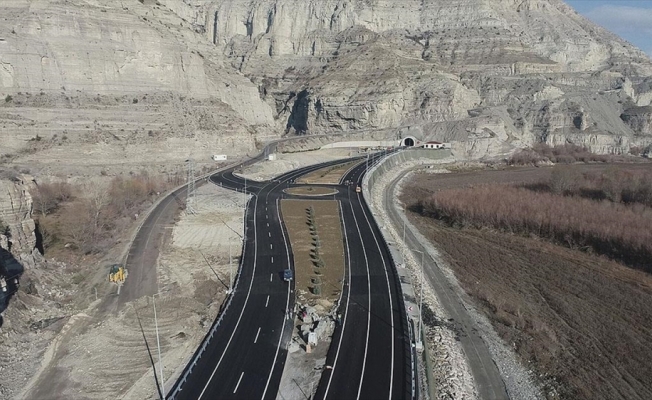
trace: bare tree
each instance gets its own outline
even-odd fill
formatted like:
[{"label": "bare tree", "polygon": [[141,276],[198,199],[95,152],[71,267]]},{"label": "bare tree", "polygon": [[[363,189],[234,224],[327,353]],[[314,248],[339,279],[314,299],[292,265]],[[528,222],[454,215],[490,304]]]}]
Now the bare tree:
[{"label": "bare tree", "polygon": [[41,216],[45,216],[53,212],[63,203],[69,201],[73,198],[73,189],[69,184],[62,182],[57,182],[55,183],[42,183],[38,185],[35,190],[31,192],[34,207]]},{"label": "bare tree", "polygon": [[582,177],[575,167],[567,165],[557,165],[553,167],[549,184],[551,191],[558,194],[565,194],[571,192],[577,188],[582,178]]}]

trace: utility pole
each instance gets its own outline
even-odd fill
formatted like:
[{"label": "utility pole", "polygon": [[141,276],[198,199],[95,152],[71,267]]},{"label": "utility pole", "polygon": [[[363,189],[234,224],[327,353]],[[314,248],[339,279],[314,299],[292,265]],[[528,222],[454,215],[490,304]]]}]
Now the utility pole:
[{"label": "utility pole", "polygon": [[149,359],[151,364],[154,371],[153,378],[154,376],[155,383],[160,399],[164,400],[165,398],[162,388],[158,380],[155,369],[155,365],[145,333],[140,318],[136,309],[132,303],[132,307],[136,315],[143,338]]},{"label": "utility pole", "polygon": [[413,250],[416,252],[421,253],[421,269],[420,273],[421,277],[420,287],[419,300],[419,304],[418,308],[419,312],[418,325],[418,331],[417,336],[419,339],[417,345],[421,344],[422,340],[421,341],[422,331],[422,312],[423,300],[424,272],[423,274],[424,268],[424,252],[419,250]]},{"label": "utility pole", "polygon": [[193,205],[195,197],[195,176],[194,163],[192,159],[186,159],[187,171],[187,188],[186,211],[187,214],[195,214],[195,209],[194,211]]},{"label": "utility pole", "polygon": [[247,182],[246,177],[244,177],[244,181],[243,200],[243,235],[246,234],[246,226],[247,222],[246,218],[247,200],[247,192],[246,188],[247,186]]},{"label": "utility pole", "polygon": [[229,241],[229,292],[231,292],[233,287],[233,279],[232,260],[231,245],[231,241]]},{"label": "utility pole", "polygon": [[421,276],[420,293],[419,300],[420,298],[419,309],[419,336],[421,339],[422,329],[422,317],[423,297],[424,275],[424,252],[421,252]]},{"label": "utility pole", "polygon": [[161,349],[160,345],[159,332],[157,320],[157,316],[155,302],[155,297],[158,293],[152,296],[154,312],[155,325],[156,329],[157,345],[158,351],[159,367],[161,383],[161,387],[164,394],[165,393],[165,389],[164,387],[165,383],[163,373],[163,368],[161,354]]}]

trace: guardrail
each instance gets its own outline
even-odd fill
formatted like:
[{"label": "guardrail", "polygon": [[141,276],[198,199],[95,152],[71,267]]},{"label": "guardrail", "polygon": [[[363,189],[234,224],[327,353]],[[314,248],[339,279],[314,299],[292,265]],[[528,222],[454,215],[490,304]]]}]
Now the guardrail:
[{"label": "guardrail", "polygon": [[[405,162],[421,158],[439,159],[443,159],[450,156],[450,150],[421,150],[414,149],[410,150],[403,150],[385,157],[373,165],[365,174],[363,178],[362,191],[363,197],[370,199],[369,204],[373,204],[371,188],[381,176],[398,165]],[[412,374],[411,384],[412,388],[412,398],[417,400],[418,396],[417,387],[418,383],[416,347],[416,337],[423,335],[423,324],[422,327],[422,332],[415,332],[415,330],[412,319],[407,317],[407,309],[406,312],[406,317],[409,326],[408,333],[410,340],[410,348],[405,354],[410,354],[411,362],[410,362]],[[385,243],[393,242],[386,237],[384,229],[380,229],[381,234]],[[389,252],[394,266],[400,261],[395,259],[393,252]],[[393,271],[398,282],[400,282],[400,278],[397,270],[393,267]],[[402,290],[402,306],[405,311],[405,300],[404,293]],[[425,352],[425,357],[429,360],[427,346],[424,346]],[[431,386],[429,379],[431,373],[427,374],[429,389]],[[391,210],[387,210],[388,214],[391,214]],[[426,366],[430,366],[428,362]]]},{"label": "guardrail", "polygon": [[[218,313],[218,318],[216,318],[202,341],[201,345],[197,349],[193,355],[190,362],[186,366],[180,377],[176,382],[169,394],[166,395],[166,399],[174,400],[183,386],[186,382],[188,377],[191,373],[212,339],[216,331],[223,319],[232,302],[234,295],[239,284],[244,260],[244,257],[241,257],[233,288],[229,294],[227,300],[220,309]],[[245,222],[245,230],[243,236],[244,240],[243,241],[242,253],[243,255],[246,247],[246,239],[247,227],[246,222],[247,220],[245,212],[244,218]],[[245,205],[245,209],[250,210],[247,206],[251,199],[250,197]]]}]

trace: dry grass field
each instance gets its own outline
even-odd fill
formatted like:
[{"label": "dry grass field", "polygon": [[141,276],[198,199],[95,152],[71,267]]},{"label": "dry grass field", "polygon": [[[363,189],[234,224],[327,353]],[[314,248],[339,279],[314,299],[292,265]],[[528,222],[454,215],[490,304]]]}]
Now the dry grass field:
[{"label": "dry grass field", "polygon": [[294,187],[284,190],[285,193],[293,195],[304,196],[318,196],[333,195],[339,192],[335,189],[327,187],[313,186],[301,186],[299,187]]},{"label": "dry grass field", "polygon": [[[344,258],[341,222],[338,202],[330,200],[283,200],[281,203],[283,220],[288,230],[295,264],[295,274],[297,297],[298,302],[314,305],[321,299],[327,300],[331,303],[336,302],[341,293],[344,273]],[[314,225],[320,244],[317,258],[315,256],[315,242],[309,221],[311,207],[313,211]],[[319,267],[315,264],[318,258],[323,259],[323,266]],[[315,287],[319,287],[321,292],[315,293]],[[316,280],[322,284],[315,284]]]},{"label": "dry grass field", "polygon": [[[652,303],[652,275],[630,268],[617,262],[576,249],[565,247],[533,235],[507,233],[497,229],[457,226],[412,212],[410,217],[423,233],[433,241],[455,273],[465,291],[469,293],[479,309],[488,316],[498,333],[517,353],[525,364],[534,367],[550,398],[581,399],[652,399]],[[501,171],[481,171],[447,174],[417,174],[406,186],[401,198],[408,206],[443,190],[475,187],[487,184],[535,184],[550,179],[552,168],[512,168]],[[611,168],[603,165],[581,165],[581,169],[595,172]],[[629,169],[650,168],[650,166],[628,165]]]},{"label": "dry grass field", "polygon": [[310,184],[338,184],[343,175],[354,165],[361,161],[354,161],[352,162],[326,167],[305,175],[298,179],[297,178],[297,183]]}]

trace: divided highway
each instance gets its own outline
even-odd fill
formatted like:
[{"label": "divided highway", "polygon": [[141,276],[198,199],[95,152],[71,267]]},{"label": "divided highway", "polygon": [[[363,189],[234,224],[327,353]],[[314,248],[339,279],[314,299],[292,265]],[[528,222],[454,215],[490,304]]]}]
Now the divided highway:
[{"label": "divided highway", "polygon": [[[299,169],[282,175],[269,182],[246,182],[246,191],[253,195],[245,214],[245,244],[236,289],[224,310],[193,359],[168,395],[169,399],[276,399],[293,328],[294,282],[284,282],[281,273],[286,268],[294,269],[291,248],[280,210],[280,200],[283,196],[283,189],[293,185],[294,179],[317,169],[350,161],[340,160]],[[323,372],[316,398],[341,399],[380,399],[409,398],[411,393],[410,344],[400,284],[386,246],[361,194],[354,191],[365,171],[366,163],[362,162],[347,172],[341,183],[348,181],[354,185],[334,185],[340,192],[334,197],[340,202],[345,240],[347,276],[340,305],[341,323],[337,326],[327,358],[327,369]],[[242,191],[245,186],[244,180],[233,175],[232,169],[213,175],[211,181],[224,187]]]},{"label": "divided highway", "polygon": [[345,174],[341,181],[355,182],[345,193],[345,198],[340,199],[345,238],[345,250],[347,262],[347,276],[343,298],[340,307],[343,317],[342,322],[336,329],[326,361],[327,366],[322,375],[316,395],[316,399],[409,399],[412,393],[411,374],[410,342],[407,321],[399,279],[385,243],[361,194],[354,191],[353,187],[360,185],[366,168],[366,163],[362,163]]}]

